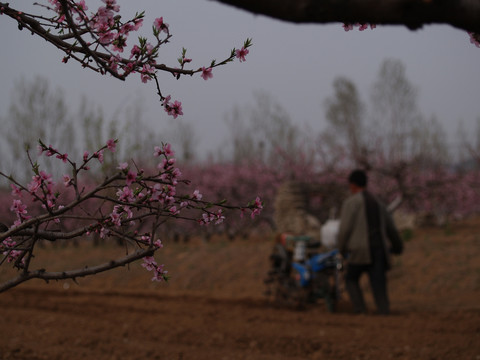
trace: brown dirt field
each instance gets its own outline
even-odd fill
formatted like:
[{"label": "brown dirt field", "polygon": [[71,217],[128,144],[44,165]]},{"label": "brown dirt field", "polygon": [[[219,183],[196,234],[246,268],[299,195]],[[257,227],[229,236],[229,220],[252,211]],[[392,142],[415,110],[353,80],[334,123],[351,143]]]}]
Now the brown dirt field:
[{"label": "brown dirt field", "polygon": [[[0,295],[0,358],[37,360],[124,359],[347,359],[459,359],[480,360],[480,218],[441,228],[418,229],[407,243],[404,255],[396,259],[393,270],[388,275],[393,314],[389,316],[352,315],[345,293],[338,313],[328,313],[322,301],[302,311],[275,307],[263,297],[263,280],[269,266],[268,258],[272,245],[272,239],[227,241],[217,238],[210,243],[194,242],[187,244],[169,242],[158,254],[157,261],[166,265],[172,278],[167,285],[150,282],[150,275],[137,264],[92,277],[78,280],[78,284],[68,281],[45,283],[32,280]],[[85,244],[79,247],[61,247],[44,249],[37,255],[50,268],[74,267],[87,259],[92,261],[111,256],[119,249],[112,246],[93,247]],[[367,300],[373,312],[371,296],[365,283]],[[3,268],[0,272],[0,280],[9,275]]]}]

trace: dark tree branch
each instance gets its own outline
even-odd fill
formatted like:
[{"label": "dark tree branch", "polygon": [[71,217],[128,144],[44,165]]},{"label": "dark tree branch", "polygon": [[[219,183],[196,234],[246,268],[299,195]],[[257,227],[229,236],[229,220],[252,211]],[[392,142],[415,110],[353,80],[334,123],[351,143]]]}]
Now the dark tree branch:
[{"label": "dark tree branch", "polygon": [[144,258],[144,257],[153,255],[154,251],[153,249],[140,249],[134,253],[117,260],[113,260],[109,262],[92,267],[86,267],[81,269],[57,272],[48,272],[42,269],[29,272],[23,272],[17,277],[5,282],[0,285],[0,293],[12,288],[22,283],[35,278],[42,279],[46,281],[52,280],[75,279],[79,277],[83,277],[96,274],[113,269],[117,267],[124,266],[137,260]]},{"label": "dark tree branch", "polygon": [[473,0],[216,0],[216,1],[242,9],[255,14],[263,15],[288,22],[299,23],[330,23],[334,22],[347,23],[365,23],[381,25],[404,25],[411,29],[417,29],[430,24],[448,24],[460,29],[470,32],[480,33],[480,2]]},{"label": "dark tree branch", "polygon": [[[18,22],[18,26],[20,30],[25,29],[39,36],[55,46],[66,54],[75,58],[79,62],[83,62],[79,57],[75,57],[75,54],[81,54],[87,57],[93,58],[99,66],[98,70],[86,63],[84,65],[96,71],[102,69],[118,79],[125,80],[126,76],[110,70],[107,64],[112,55],[111,53],[103,52],[91,49],[87,43],[81,37],[90,31],[83,29],[77,29],[68,10],[68,6],[66,1],[62,1],[70,31],[72,31],[66,34],[57,34],[51,29],[52,23],[48,27],[37,20],[38,16],[36,17],[13,8],[9,6],[9,3],[4,3],[0,2],[0,14],[5,14]],[[153,67],[159,70],[174,74],[191,75],[198,72],[202,69],[193,70],[183,69],[175,67],[170,67],[163,64],[154,64]],[[118,60],[124,64],[128,64],[131,60],[123,57]],[[77,42],[71,43],[65,40],[77,39]]]}]

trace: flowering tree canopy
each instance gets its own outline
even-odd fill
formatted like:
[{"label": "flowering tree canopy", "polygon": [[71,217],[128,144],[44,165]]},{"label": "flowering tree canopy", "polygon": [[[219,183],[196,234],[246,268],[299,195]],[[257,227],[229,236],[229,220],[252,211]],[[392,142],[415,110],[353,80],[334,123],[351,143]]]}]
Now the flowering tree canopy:
[{"label": "flowering tree canopy", "polygon": [[[100,181],[86,175],[95,161],[103,163],[104,151],[115,151],[117,141],[112,139],[94,153],[85,152],[81,156],[70,155],[40,141],[39,154],[55,158],[71,168],[63,177],[63,186],[29,156],[33,177],[29,184],[23,184],[11,175],[0,172],[11,184],[13,200],[10,210],[16,215],[13,224],[0,224],[0,250],[3,254],[0,265],[10,263],[20,272],[18,276],[0,285],[0,293],[34,277],[46,280],[74,278],[95,274],[142,259],[144,268],[154,273],[153,280],[161,281],[167,278],[162,265],[158,265],[152,255],[163,245],[158,236],[159,227],[170,219],[191,220],[201,225],[220,224],[225,220],[224,209],[240,209],[242,214],[250,208],[252,218],[259,214],[263,206],[258,197],[244,207],[230,206],[223,200],[215,202],[205,200],[199,190],[190,191],[176,186],[190,184],[190,180],[182,179],[169,143],[155,147],[153,155],[161,159],[153,171],[142,170],[132,159],[132,164],[121,162],[114,173],[108,174]],[[183,48],[174,67],[159,62],[160,51],[171,39],[170,27],[160,16],[152,24],[152,40],[140,36],[136,42],[130,38],[143,24],[144,12],[137,13],[132,19],[123,19],[116,0],[103,0],[99,8],[90,11],[85,0],[49,0],[42,3],[35,3],[38,9],[34,14],[11,7],[9,3],[0,3],[0,14],[12,18],[18,25],[18,30],[25,30],[44,39],[64,53],[63,62],[77,61],[85,68],[123,80],[133,74],[138,74],[143,84],[153,80],[165,111],[174,118],[183,115],[182,103],[162,93],[157,76],[160,71],[177,77],[199,73],[204,80],[213,78],[213,69],[237,59],[241,62],[245,61],[251,44],[248,38],[240,49],[233,48],[225,59],[218,61],[214,60],[198,69],[188,68],[193,59],[187,57],[187,50]],[[127,250],[125,257],[92,267],[54,272],[43,269],[33,269],[36,249],[40,241],[68,240],[86,237],[92,234],[103,238],[112,237],[124,243]]]},{"label": "flowering tree canopy", "polygon": [[0,13],[10,17],[17,22],[19,30],[26,30],[42,38],[64,52],[63,62],[74,60],[79,62],[84,67],[102,74],[108,74],[123,81],[131,74],[138,73],[142,82],[146,83],[152,80],[156,83],[157,92],[166,112],[175,118],[183,114],[181,101],[171,101],[171,95],[163,96],[157,76],[158,71],[169,73],[178,79],[182,76],[199,73],[206,81],[213,76],[212,69],[230,62],[237,58],[243,63],[251,45],[251,40],[247,39],[240,49],[233,48],[225,59],[220,61],[212,60],[210,64],[196,69],[187,68],[192,59],[186,56],[187,50],[184,48],[178,58],[178,63],[174,66],[168,66],[158,61],[160,48],[166,45],[172,37],[169,26],[162,17],[156,18],[152,25],[153,41],[143,37],[139,37],[136,43],[132,45],[129,39],[143,24],[144,12],[137,13],[132,19],[123,19],[119,12],[121,7],[113,0],[103,0],[104,4],[94,11],[90,11],[85,0],[48,0],[48,3],[38,4],[39,12],[35,14],[26,13],[20,9],[13,8],[7,3],[0,2]]},{"label": "flowering tree canopy", "polygon": [[[30,158],[33,176],[29,184],[21,184],[12,177],[0,172],[0,176],[10,180],[13,199],[10,209],[16,218],[12,225],[0,224],[0,250],[3,254],[0,265],[10,263],[20,271],[18,276],[0,285],[0,293],[32,278],[48,280],[71,279],[91,275],[125,265],[143,258],[143,266],[154,274],[152,280],[161,281],[166,279],[166,271],[153,258],[154,252],[164,246],[159,238],[159,227],[170,219],[189,220],[201,225],[220,224],[225,220],[225,209],[239,209],[241,213],[250,212],[252,218],[259,214],[264,206],[258,197],[243,207],[228,206],[225,201],[209,202],[198,189],[181,191],[178,186],[190,184],[188,180],[182,179],[181,171],[175,165],[174,153],[169,144],[155,147],[152,155],[158,159],[157,168],[149,171],[138,168],[135,163],[122,162],[112,174],[107,174],[101,183],[91,182],[87,176],[91,166],[104,161],[104,151],[115,152],[117,140],[110,139],[103,147],[92,153],[85,152],[79,160],[40,141],[39,154],[56,159],[70,168],[69,174],[64,174],[59,184],[34,161]],[[40,241],[69,240],[88,237],[93,234],[105,238],[114,238],[124,243],[128,253],[121,258],[94,266],[58,272],[52,272],[45,269],[34,269],[33,259]]]}]

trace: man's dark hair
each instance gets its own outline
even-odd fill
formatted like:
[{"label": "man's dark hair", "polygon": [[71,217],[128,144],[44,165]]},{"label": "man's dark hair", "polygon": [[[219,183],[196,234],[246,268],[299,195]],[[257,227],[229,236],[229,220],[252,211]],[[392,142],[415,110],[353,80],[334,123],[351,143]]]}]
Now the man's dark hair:
[{"label": "man's dark hair", "polygon": [[360,187],[366,187],[368,180],[365,171],[357,169],[351,172],[348,178],[349,183],[354,184]]}]

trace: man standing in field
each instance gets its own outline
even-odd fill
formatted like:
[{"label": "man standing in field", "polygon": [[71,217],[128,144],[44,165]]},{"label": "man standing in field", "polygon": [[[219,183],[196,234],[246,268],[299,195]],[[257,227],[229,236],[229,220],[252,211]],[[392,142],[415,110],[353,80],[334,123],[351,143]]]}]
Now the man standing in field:
[{"label": "man standing in field", "polygon": [[345,280],[346,288],[353,305],[355,313],[366,313],[366,307],[362,291],[359,284],[359,280],[364,271],[368,274],[378,313],[386,315],[390,313],[386,274],[390,266],[390,253],[401,254],[403,250],[402,241],[390,215],[386,209],[367,189],[367,174],[362,170],[353,170],[348,179],[351,196],[346,199],[342,206],[338,239],[339,250],[347,261]]}]

